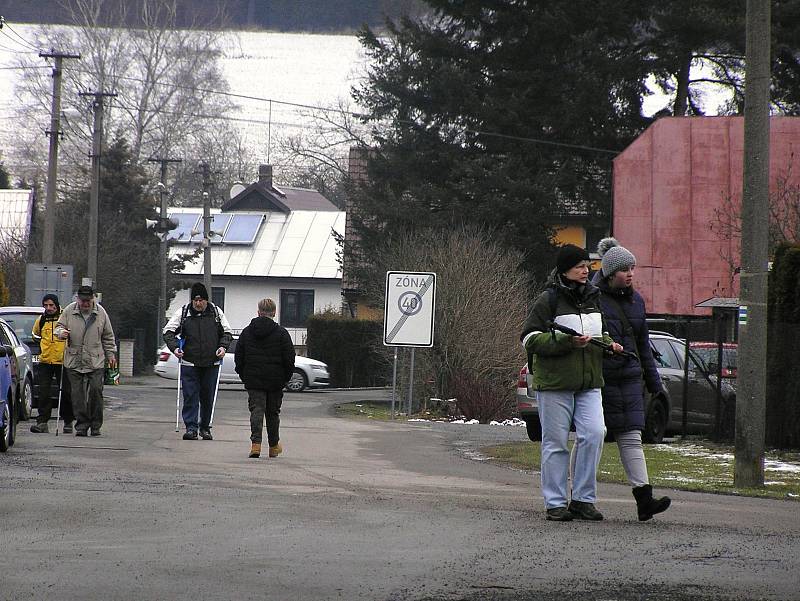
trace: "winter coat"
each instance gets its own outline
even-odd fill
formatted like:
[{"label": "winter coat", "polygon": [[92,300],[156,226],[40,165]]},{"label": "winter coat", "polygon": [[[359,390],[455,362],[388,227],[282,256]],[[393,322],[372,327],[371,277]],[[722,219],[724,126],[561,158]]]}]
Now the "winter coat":
[{"label": "winter coat", "polygon": [[82,373],[86,373],[105,368],[106,361],[115,357],[116,348],[115,337],[109,317],[103,307],[95,302],[86,321],[81,313],[77,302],[73,302],[65,307],[57,322],[54,335],[59,336],[65,329],[69,330],[64,365],[68,369],[75,370]]},{"label": "winter coat", "polygon": [[[602,390],[603,404],[606,427],[612,432],[621,432],[645,429],[645,412],[642,379],[650,393],[661,392],[662,386],[649,342],[649,331],[646,321],[646,310],[644,301],[640,294],[631,287],[620,289],[611,289],[604,277],[598,272],[593,280],[601,292],[600,301],[606,325],[611,338],[625,349],[638,355],[639,360],[618,355],[605,355],[603,362],[603,372],[605,384]],[[630,325],[629,329],[620,316],[620,311],[624,312]]]},{"label": "winter coat", "polygon": [[223,312],[210,301],[203,312],[197,312],[190,303],[182,307],[175,312],[163,329],[163,338],[169,349],[174,352],[179,346],[178,334],[184,342],[182,350],[184,354],[182,360],[184,364],[200,367],[208,367],[220,360],[216,355],[218,348],[228,349],[232,340],[232,332],[228,321]]},{"label": "winter coat", "polygon": [[583,348],[574,348],[571,335],[551,330],[547,322],[554,322],[608,343],[612,342],[604,330],[599,303],[599,290],[590,283],[576,287],[567,286],[555,269],[551,274],[547,289],[536,300],[532,310],[523,327],[521,339],[528,354],[528,368],[533,377],[533,388],[537,390],[586,390],[603,386],[602,362],[603,351],[600,347],[590,344]]},{"label": "winter coat", "polygon": [[237,343],[234,356],[236,373],[240,375],[246,389],[274,391],[281,390],[293,374],[295,362],[295,353],[293,343],[287,330],[268,317],[260,316],[252,319],[250,323],[242,332]]},{"label": "winter coat", "polygon": [[62,312],[58,312],[52,315],[48,315],[43,313],[41,317],[37,318],[32,329],[33,338],[40,340],[40,352],[39,359],[41,363],[56,365],[61,365],[63,361],[66,342],[56,337],[55,332],[56,324]]}]

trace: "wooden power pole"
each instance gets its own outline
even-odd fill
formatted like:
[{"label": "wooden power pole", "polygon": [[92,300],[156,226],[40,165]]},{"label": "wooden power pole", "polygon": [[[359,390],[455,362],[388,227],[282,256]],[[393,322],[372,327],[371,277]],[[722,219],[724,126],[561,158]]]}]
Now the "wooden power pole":
[{"label": "wooden power pole", "polygon": [[116,97],[115,93],[99,92],[80,93],[80,96],[90,96],[94,98],[92,106],[94,115],[92,152],[90,156],[92,160],[89,217],[89,235],[87,265],[87,276],[91,281],[93,287],[97,286],[98,235],[100,162],[102,150],[104,119],[104,112],[103,97]]},{"label": "wooden power pole", "polygon": [[40,52],[39,56],[45,58],[53,58],[55,62],[52,72],[53,84],[53,95],[51,107],[51,121],[49,130],[45,132],[49,137],[48,174],[46,192],[45,213],[42,254],[42,263],[47,264],[53,263],[53,255],[55,224],[55,206],[57,193],[58,149],[59,140],[61,133],[60,124],[62,69],[63,59],[80,59],[80,54],[63,53],[52,50],[48,52]]},{"label": "wooden power pole", "polygon": [[770,0],[747,0],[745,108],[744,123],[744,169],[741,219],[742,227],[740,289],[739,365],[737,387],[734,484],[738,487],[764,486],[764,470],[766,383],[768,262],[770,124],[769,119],[770,55]]}]

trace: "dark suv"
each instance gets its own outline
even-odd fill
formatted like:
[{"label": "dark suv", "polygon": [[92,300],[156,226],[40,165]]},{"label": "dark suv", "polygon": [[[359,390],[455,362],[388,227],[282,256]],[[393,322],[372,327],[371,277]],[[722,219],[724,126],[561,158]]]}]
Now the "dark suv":
[{"label": "dark suv", "polygon": [[[660,443],[667,433],[682,431],[685,342],[667,333],[650,331],[651,347],[664,390],[664,395],[651,396],[646,394],[646,422],[642,440],[649,443]],[[688,384],[687,430],[691,433],[707,433],[713,429],[716,412],[716,377],[702,358],[690,346]],[[538,413],[538,403],[530,386],[531,378],[526,365],[520,371],[517,387],[517,405],[520,416],[526,423],[528,435],[531,440],[541,440],[541,429]],[[736,391],[727,380],[723,379],[721,387],[722,399],[722,428],[731,428],[735,411]]]}]

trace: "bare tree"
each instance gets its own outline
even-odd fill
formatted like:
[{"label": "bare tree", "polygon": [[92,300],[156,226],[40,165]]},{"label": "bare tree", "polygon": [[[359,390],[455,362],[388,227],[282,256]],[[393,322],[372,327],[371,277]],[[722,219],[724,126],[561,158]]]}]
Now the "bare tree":
[{"label": "bare tree", "polygon": [[[432,395],[448,398],[458,389],[462,396],[455,401],[465,417],[478,419],[482,422],[507,417],[514,412],[512,380],[525,359],[517,336],[526,314],[528,293],[526,276],[517,268],[519,260],[502,249],[487,232],[471,227],[458,227],[446,234],[430,230],[397,235],[388,240],[385,252],[378,260],[386,270],[432,271],[437,274],[435,339],[432,350],[417,350],[415,388],[427,396]],[[369,294],[376,306],[383,305],[383,282],[370,282]],[[462,380],[481,383],[471,395],[469,387],[459,386]],[[398,371],[405,378],[406,369]]]},{"label": "bare tree", "polygon": [[[191,154],[192,149],[202,148],[202,137],[215,130],[218,138],[226,138],[229,128],[225,115],[235,106],[225,95],[207,93],[211,89],[223,92],[229,88],[219,65],[224,34],[210,29],[177,29],[177,0],[142,0],[133,4],[111,0],[73,0],[62,4],[74,26],[41,28],[37,34],[37,45],[43,48],[64,48],[81,53],[81,60],[65,66],[63,96],[64,113],[62,155],[66,167],[83,164],[91,136],[92,118],[87,99],[79,96],[80,92],[106,91],[118,94],[109,104],[105,129],[109,138],[121,134],[130,140],[133,161],[140,162],[153,155]],[[20,117],[38,137],[47,126],[51,93],[49,73],[41,69],[41,58],[20,58],[20,66],[24,68],[24,79],[17,91],[20,102]],[[23,148],[37,147],[36,155],[28,151],[30,162],[41,165],[44,161],[43,145],[32,140],[23,140]]]},{"label": "bare tree", "polygon": [[307,126],[299,133],[278,138],[277,145],[283,166],[282,175],[289,184],[314,188],[339,206],[344,207],[344,185],[348,177],[348,165],[349,149],[354,146],[365,147],[370,143],[370,134],[350,102],[340,99],[335,109],[310,109],[300,112]]},{"label": "bare tree", "polygon": [[[787,170],[777,177],[773,190],[770,194],[769,211],[769,247],[771,256],[779,245],[786,243],[795,244],[800,241],[800,185],[797,178],[792,176],[792,163]],[[733,290],[736,273],[738,275],[740,264],[740,247],[742,231],[741,212],[741,197],[734,195],[724,195],[721,200],[720,206],[714,209],[713,216],[708,228],[717,234],[720,241],[719,255],[728,266],[728,275],[727,290]]]}]

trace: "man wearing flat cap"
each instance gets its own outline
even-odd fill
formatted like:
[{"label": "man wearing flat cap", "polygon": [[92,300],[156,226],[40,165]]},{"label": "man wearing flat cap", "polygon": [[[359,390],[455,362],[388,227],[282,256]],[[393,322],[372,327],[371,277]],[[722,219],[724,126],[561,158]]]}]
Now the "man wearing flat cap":
[{"label": "man wearing flat cap", "polygon": [[208,291],[202,283],[197,282],[190,289],[190,302],[176,311],[163,329],[163,339],[170,349],[181,361],[180,377],[183,394],[183,405],[182,416],[185,427],[184,440],[198,440],[198,434],[204,440],[212,440],[211,423],[215,385],[222,360],[232,340],[232,332],[228,321],[221,309],[209,301]]},{"label": "man wearing flat cap", "polygon": [[93,287],[84,285],[78,288],[76,301],[65,307],[55,327],[55,335],[67,343],[64,359],[64,367],[69,378],[75,422],[75,436],[87,436],[91,429],[91,436],[100,436],[103,423],[103,389],[106,361],[111,369],[117,366],[115,337],[108,313],[96,302]]}]

